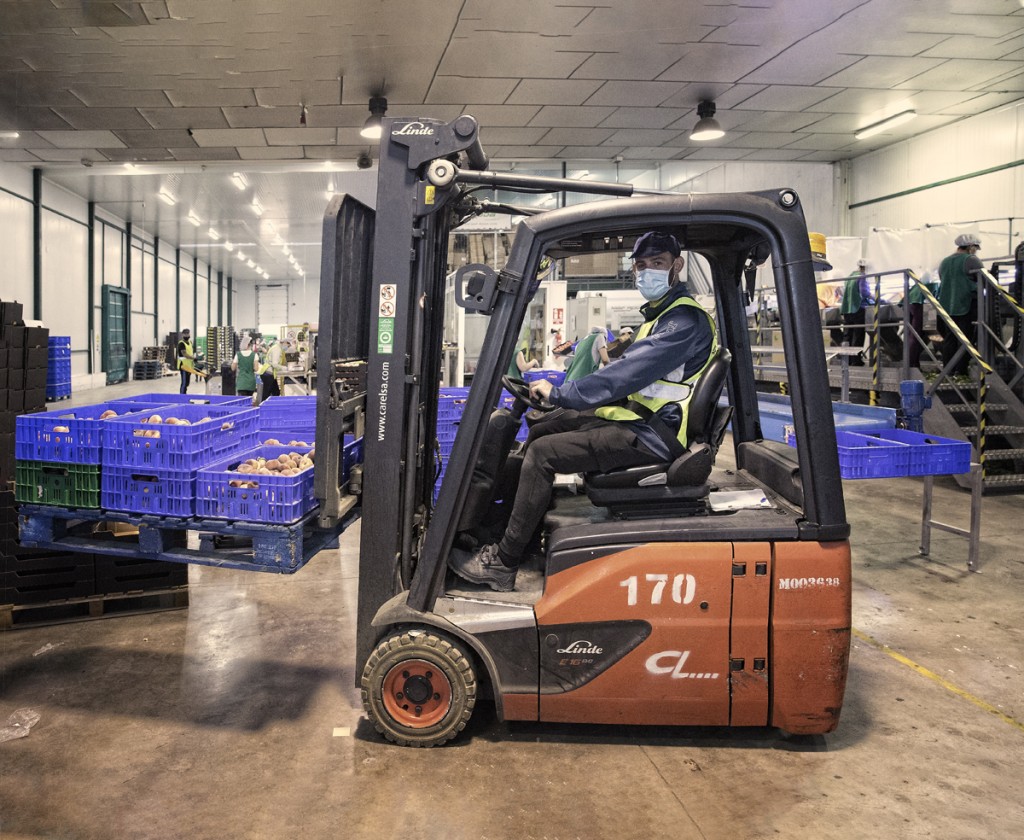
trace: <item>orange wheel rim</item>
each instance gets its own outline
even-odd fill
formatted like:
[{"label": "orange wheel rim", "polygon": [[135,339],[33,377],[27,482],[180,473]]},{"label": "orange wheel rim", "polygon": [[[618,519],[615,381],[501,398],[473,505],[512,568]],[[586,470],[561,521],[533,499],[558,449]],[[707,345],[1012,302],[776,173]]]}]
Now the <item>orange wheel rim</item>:
[{"label": "orange wheel rim", "polygon": [[386,710],[397,723],[412,728],[424,728],[432,726],[441,721],[450,709],[452,700],[452,689],[450,681],[437,665],[420,659],[410,659],[396,665],[385,676],[382,688],[383,700]]}]

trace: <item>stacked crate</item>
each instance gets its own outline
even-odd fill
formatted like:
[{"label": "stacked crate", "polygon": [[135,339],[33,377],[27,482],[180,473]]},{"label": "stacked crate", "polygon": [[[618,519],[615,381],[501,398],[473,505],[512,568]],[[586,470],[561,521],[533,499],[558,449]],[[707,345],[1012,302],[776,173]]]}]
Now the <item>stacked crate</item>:
[{"label": "stacked crate", "polygon": [[165,357],[165,348],[157,346],[142,347],[142,353],[141,357],[143,361],[155,361],[162,362]]},{"label": "stacked crate", "polygon": [[206,345],[207,368],[212,371],[218,371],[224,363],[230,363],[234,357],[236,350],[235,332],[233,326],[215,326],[207,328]]},{"label": "stacked crate", "polygon": [[[195,514],[196,477],[199,469],[256,445],[257,410],[236,405],[214,404],[197,405],[181,403],[161,406],[107,422],[103,430],[103,468],[101,480],[101,506],[105,509],[140,514],[190,517]],[[176,421],[186,420],[189,424],[169,423],[170,418]]]},{"label": "stacked crate", "polygon": [[71,341],[70,336],[50,336],[48,340],[48,361],[46,383],[46,400],[60,400],[69,398],[71,394]]},{"label": "stacked crate", "polygon": [[45,409],[47,375],[49,330],[41,327],[26,327],[22,318],[22,307],[21,303],[0,301],[0,486],[4,487],[15,479],[14,436],[16,417],[27,412]]}]

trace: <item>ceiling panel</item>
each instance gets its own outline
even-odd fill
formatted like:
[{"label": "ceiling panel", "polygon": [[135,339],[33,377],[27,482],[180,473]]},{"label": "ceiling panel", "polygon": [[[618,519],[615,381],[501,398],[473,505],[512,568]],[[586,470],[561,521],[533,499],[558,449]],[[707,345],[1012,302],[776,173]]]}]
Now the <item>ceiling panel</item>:
[{"label": "ceiling panel", "polygon": [[[375,0],[252,0],[248,2],[31,0],[4,4],[0,38],[0,128],[20,131],[18,139],[0,140],[0,160],[39,165],[48,177],[105,201],[104,180],[138,184],[117,212],[136,213],[139,196],[149,196],[173,173],[189,201],[207,202],[225,227],[258,243],[268,228],[255,224],[246,194],[230,187],[231,170],[257,172],[269,219],[281,230],[309,226],[308,239],[317,241],[327,174],[338,166],[372,184],[373,171],[355,172],[355,157],[375,148],[359,135],[372,94],[387,96],[390,114],[450,120],[467,111],[480,118],[484,147],[493,158],[613,160],[617,154],[636,167],[669,160],[836,160],[855,156],[969,115],[1024,98],[1024,10],[1018,0],[647,0],[608,0],[600,5],[482,0]],[[688,140],[700,101],[714,100],[725,138],[699,146]],[[854,129],[911,107],[919,119],[862,143],[853,140]],[[181,228],[179,208],[160,208],[148,200],[145,221],[171,242]],[[120,163],[132,160],[161,174],[127,173]],[[224,266],[232,264],[221,248],[207,247]]]}]

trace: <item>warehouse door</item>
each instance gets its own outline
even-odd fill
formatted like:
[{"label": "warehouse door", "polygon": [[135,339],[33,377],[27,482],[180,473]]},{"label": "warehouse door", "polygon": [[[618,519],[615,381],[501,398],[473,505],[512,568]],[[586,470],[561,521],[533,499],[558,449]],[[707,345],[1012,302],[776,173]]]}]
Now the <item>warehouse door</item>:
[{"label": "warehouse door", "polygon": [[260,330],[274,327],[274,336],[278,335],[277,327],[289,324],[289,286],[285,284],[273,284],[256,286],[257,320],[257,325]]},{"label": "warehouse door", "polygon": [[107,385],[128,380],[128,362],[130,327],[130,291],[124,288],[108,285],[102,285],[102,369],[107,373]]}]

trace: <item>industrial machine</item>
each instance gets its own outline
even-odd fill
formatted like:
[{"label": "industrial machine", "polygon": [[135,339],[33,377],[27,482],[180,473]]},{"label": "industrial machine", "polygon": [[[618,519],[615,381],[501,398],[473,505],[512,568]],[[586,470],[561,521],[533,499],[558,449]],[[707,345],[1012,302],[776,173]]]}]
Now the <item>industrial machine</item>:
[{"label": "industrial machine", "polygon": [[[335,196],[325,216],[318,354],[317,494],[324,528],[361,513],[356,674],[368,716],[385,738],[405,746],[434,746],[462,731],[479,700],[489,697],[504,720],[715,726],[775,726],[791,733],[826,733],[837,727],[844,693],[850,641],[850,551],[810,249],[799,197],[790,189],[743,194],[634,194],[632,186],[489,172],[475,119],[466,115],[450,123],[408,118],[385,118],[375,211],[347,196]],[[585,493],[556,497],[513,593],[497,593],[459,581],[446,571],[448,556],[501,533],[516,474],[515,434],[530,397],[521,384],[505,380],[517,397],[514,408],[499,407],[503,378],[524,316],[538,287],[541,260],[630,251],[637,237],[652,228],[670,232],[710,264],[722,353],[698,384],[689,421],[695,442],[677,462],[584,477]],[[459,305],[490,316],[484,344],[436,501],[436,423],[449,231],[483,210],[523,214],[504,270],[464,265],[456,278]],[[764,440],[761,434],[743,291],[744,265],[771,252],[793,409],[796,448]],[[612,198],[531,214],[501,199],[481,200],[482,187],[508,192],[573,191]],[[361,487],[341,483],[341,440],[350,432],[365,432]],[[728,420],[737,468],[727,471],[712,464]],[[724,385],[730,409],[717,405]]]}]

